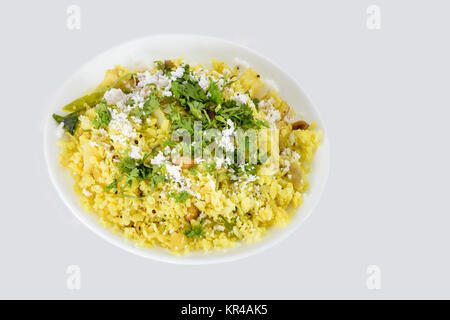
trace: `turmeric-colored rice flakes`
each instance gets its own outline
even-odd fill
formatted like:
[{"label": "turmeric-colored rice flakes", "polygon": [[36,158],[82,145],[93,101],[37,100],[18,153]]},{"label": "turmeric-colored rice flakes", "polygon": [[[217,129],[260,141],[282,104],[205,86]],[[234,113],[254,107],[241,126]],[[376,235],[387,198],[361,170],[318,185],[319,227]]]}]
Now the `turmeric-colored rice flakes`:
[{"label": "turmeric-colored rice flakes", "polygon": [[209,250],[230,247],[241,241],[255,241],[261,238],[271,226],[288,224],[295,208],[299,207],[308,188],[307,176],[314,153],[321,140],[321,131],[315,129],[315,125],[292,111],[287,102],[282,99],[271,81],[266,81],[244,61],[236,59],[234,67],[213,59],[211,69],[200,65],[189,65],[182,58],[155,62],[150,70],[132,70],[119,66],[106,72],[104,80],[97,89],[65,106],[66,116],[52,115],[58,124],[57,133],[61,138],[58,143],[61,150],[60,163],[69,170],[75,181],[74,188],[85,210],[96,215],[102,225],[143,247],[165,247],[175,254],[183,254],[196,250]]}]

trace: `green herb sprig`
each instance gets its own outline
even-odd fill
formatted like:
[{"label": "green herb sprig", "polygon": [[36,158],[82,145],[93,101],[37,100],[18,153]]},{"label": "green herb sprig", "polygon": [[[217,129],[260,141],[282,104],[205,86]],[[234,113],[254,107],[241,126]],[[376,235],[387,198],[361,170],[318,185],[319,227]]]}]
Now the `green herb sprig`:
[{"label": "green herb sprig", "polygon": [[53,119],[59,124],[64,122],[63,128],[72,135],[74,135],[79,120],[78,118],[82,110],[78,110],[78,111],[73,112],[66,115],[67,116],[62,116],[55,114],[52,115]]},{"label": "green herb sprig", "polygon": [[96,106],[96,111],[98,116],[92,120],[94,127],[98,129],[107,127],[109,124],[111,120],[111,113],[109,110],[107,105],[103,103],[101,103]]},{"label": "green herb sprig", "polygon": [[189,238],[193,238],[194,237],[199,238],[204,236],[205,234],[205,233],[202,227],[198,225],[194,226],[192,226],[184,232],[184,235]]},{"label": "green herb sprig", "polygon": [[169,193],[169,194],[175,201],[175,202],[179,203],[183,203],[191,196],[185,191],[183,191],[178,193],[172,192]]}]

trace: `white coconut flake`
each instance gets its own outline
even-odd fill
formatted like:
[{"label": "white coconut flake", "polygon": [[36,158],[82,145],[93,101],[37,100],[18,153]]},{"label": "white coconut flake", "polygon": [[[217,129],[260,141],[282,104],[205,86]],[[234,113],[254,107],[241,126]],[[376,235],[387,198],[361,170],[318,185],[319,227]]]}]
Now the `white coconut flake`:
[{"label": "white coconut flake", "polygon": [[170,79],[159,70],[155,73],[153,74],[148,71],[142,72],[144,73],[139,73],[137,74],[138,82],[138,86],[142,88],[148,85],[149,84],[154,84],[157,86],[157,90],[165,87],[169,85],[170,81]]},{"label": "white coconut flake", "polygon": [[120,134],[116,135],[112,134],[110,136],[113,141],[119,142],[124,145],[128,139],[126,138],[136,138],[137,134],[128,118],[128,114],[126,112],[122,112],[112,108],[111,113],[111,120],[109,126],[110,130],[116,131]]},{"label": "white coconut flake", "polygon": [[164,155],[170,155],[172,150],[171,149],[169,146],[167,146],[163,149]]},{"label": "white coconut flake", "polygon": [[282,163],[284,164],[284,168],[283,168],[286,172],[290,170],[290,161],[288,160],[286,160]]},{"label": "white coconut flake", "polygon": [[165,89],[162,93],[162,96],[168,97],[172,96],[172,92],[166,89],[166,91]]},{"label": "white coconut flake", "polygon": [[141,150],[139,146],[131,145],[131,149],[129,153],[129,156],[134,159],[140,159],[141,157]]},{"label": "white coconut flake", "polygon": [[121,89],[120,89],[113,88],[105,92],[104,97],[108,105],[116,105],[124,101],[126,97],[124,93],[123,93]]},{"label": "white coconut flake", "polygon": [[121,145],[122,145],[126,144],[127,140],[124,136],[118,135],[110,134],[110,137],[112,141]]},{"label": "white coconut flake", "polygon": [[218,142],[218,146],[223,148],[227,151],[234,151],[234,136],[235,126],[232,120],[228,118],[227,123],[229,127],[229,128],[222,130],[222,134]]},{"label": "white coconut flake", "polygon": [[301,157],[300,154],[299,154],[295,151],[293,151],[292,154],[292,158],[295,162],[296,161],[300,160]]},{"label": "white coconut flake", "polygon": [[185,71],[184,67],[180,66],[175,69],[177,70],[171,72],[171,80],[174,81],[177,79],[182,77]]},{"label": "white coconut flake", "polygon": [[266,119],[272,129],[276,127],[276,122],[280,121],[281,119],[281,115],[279,111],[280,110],[275,109],[273,105],[274,100],[272,98],[268,100],[261,100],[258,104],[262,111],[266,113]]},{"label": "white coconut flake", "polygon": [[142,120],[141,119],[134,116],[129,117],[137,124],[141,124],[142,122]]},{"label": "white coconut flake", "polygon": [[163,154],[161,151],[152,159],[151,160],[151,164],[156,165],[160,165],[164,164],[167,160],[167,159]]},{"label": "white coconut flake", "polygon": [[199,86],[205,91],[209,88],[210,82],[206,77],[204,74],[201,74],[198,82]]}]

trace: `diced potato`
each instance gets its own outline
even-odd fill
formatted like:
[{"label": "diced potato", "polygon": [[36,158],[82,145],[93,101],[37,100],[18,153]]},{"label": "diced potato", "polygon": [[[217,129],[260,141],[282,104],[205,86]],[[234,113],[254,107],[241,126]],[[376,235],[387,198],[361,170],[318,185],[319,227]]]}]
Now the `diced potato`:
[{"label": "diced potato", "polygon": [[213,58],[212,61],[212,66],[214,70],[220,73],[222,73],[224,69],[229,69],[229,68],[224,62],[218,61],[219,60]]},{"label": "diced potato", "polygon": [[249,68],[244,72],[243,72],[240,78],[240,82],[244,91],[250,91],[251,89],[252,95],[253,96],[259,98],[263,97],[265,93],[266,92],[262,92],[264,89],[264,84],[262,80],[258,77],[258,73],[254,70],[250,68]]},{"label": "diced potato", "polygon": [[299,163],[295,161],[292,161],[290,165],[290,173],[292,176],[292,180],[295,190],[300,191],[302,190],[303,182],[303,176],[301,167]]},{"label": "diced potato", "polygon": [[162,129],[163,128],[168,128],[170,122],[169,121],[165,116],[163,112],[160,108],[157,108],[153,113],[154,117],[156,118],[158,127]]},{"label": "diced potato", "polygon": [[253,208],[255,204],[254,200],[251,199],[246,197],[241,200],[241,208],[244,214],[248,212]]},{"label": "diced potato", "polygon": [[179,251],[184,248],[185,244],[185,237],[182,233],[176,232],[171,235],[170,244],[170,249],[174,251]]}]

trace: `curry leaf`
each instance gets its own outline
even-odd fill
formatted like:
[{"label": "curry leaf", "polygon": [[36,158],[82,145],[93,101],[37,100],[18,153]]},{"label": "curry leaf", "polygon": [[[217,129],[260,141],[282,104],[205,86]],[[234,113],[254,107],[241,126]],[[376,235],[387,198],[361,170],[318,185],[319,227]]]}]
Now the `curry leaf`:
[{"label": "curry leaf", "polygon": [[61,123],[62,122],[64,123],[63,128],[67,131],[72,135],[75,133],[76,128],[79,121],[78,118],[82,110],[78,110],[78,111],[73,112],[65,116],[60,116],[56,114],[51,115],[57,123]]}]

